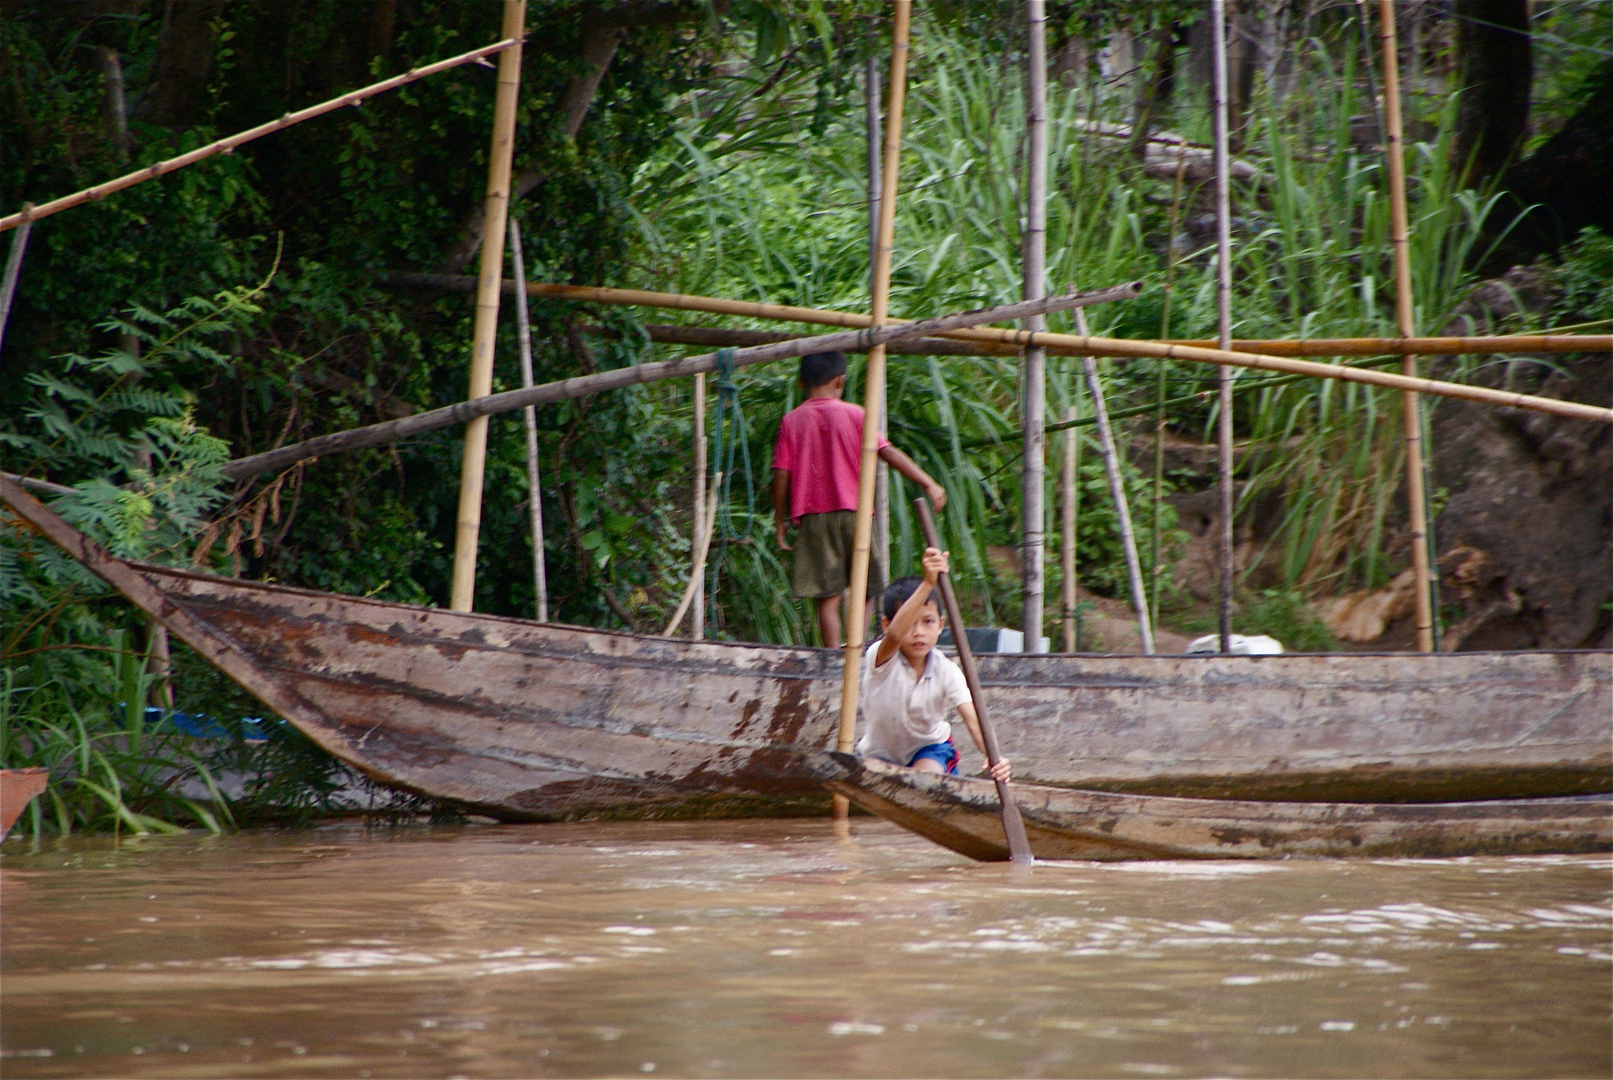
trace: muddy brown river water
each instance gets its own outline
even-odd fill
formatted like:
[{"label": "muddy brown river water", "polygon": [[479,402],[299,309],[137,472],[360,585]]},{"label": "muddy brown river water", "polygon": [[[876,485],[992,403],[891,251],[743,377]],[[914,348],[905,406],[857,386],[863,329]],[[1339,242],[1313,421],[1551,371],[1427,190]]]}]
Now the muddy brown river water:
[{"label": "muddy brown river water", "polygon": [[0,1073],[7,1077],[1036,1076],[1548,1077],[1613,1075],[1613,864],[1607,857],[1039,865],[1028,873],[968,861],[865,817],[846,841],[820,820],[391,828],[331,827],[311,831],[5,844],[0,864]]}]

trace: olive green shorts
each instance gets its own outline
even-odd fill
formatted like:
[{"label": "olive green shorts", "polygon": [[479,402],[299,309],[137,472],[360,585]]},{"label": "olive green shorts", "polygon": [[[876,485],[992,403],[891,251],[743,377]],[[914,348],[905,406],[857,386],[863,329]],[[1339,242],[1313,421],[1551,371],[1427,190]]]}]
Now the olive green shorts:
[{"label": "olive green shorts", "polygon": [[[842,510],[828,513],[803,515],[796,527],[792,581],[794,595],[807,598],[825,598],[839,595],[849,588],[850,568],[854,545],[855,511]],[[867,597],[874,597],[883,593],[884,583],[878,580],[878,568],[870,561]]]}]

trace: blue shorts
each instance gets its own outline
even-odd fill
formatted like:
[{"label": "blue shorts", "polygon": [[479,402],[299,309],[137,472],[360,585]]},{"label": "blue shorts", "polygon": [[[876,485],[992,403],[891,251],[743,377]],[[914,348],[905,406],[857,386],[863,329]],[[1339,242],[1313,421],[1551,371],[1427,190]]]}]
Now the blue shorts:
[{"label": "blue shorts", "polygon": [[907,763],[910,768],[920,760],[925,759],[936,761],[943,767],[943,771],[948,774],[956,774],[959,760],[959,752],[950,737],[946,741],[924,745],[913,755]]}]

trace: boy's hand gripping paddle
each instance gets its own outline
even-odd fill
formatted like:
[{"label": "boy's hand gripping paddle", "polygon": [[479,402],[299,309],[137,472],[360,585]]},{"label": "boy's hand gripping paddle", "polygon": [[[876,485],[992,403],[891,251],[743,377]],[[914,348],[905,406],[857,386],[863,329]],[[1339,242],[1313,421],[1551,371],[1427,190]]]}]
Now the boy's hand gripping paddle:
[{"label": "boy's hand gripping paddle", "polygon": [[[998,746],[984,706],[984,696],[967,638],[966,627],[948,574],[944,573],[939,576],[938,582],[949,623],[953,630],[960,665],[968,687],[981,731],[989,765],[995,766],[1000,759]],[[1001,807],[1002,822],[1013,864],[1030,865],[1034,860],[1020,813],[1012,800],[1007,782],[996,780],[996,785]],[[920,496],[915,503],[928,546],[941,550],[940,540],[927,500]]]}]

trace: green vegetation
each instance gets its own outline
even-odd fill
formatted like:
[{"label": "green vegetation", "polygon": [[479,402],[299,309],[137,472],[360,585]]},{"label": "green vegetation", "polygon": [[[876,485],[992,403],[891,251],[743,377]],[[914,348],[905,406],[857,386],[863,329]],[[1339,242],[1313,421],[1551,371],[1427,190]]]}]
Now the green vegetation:
[{"label": "green vegetation", "polygon": [[[0,465],[74,488],[53,505],[122,555],[418,604],[446,602],[459,471],[458,430],[321,460],[246,484],[221,481],[223,460],[463,398],[471,315],[464,297],[384,286],[384,271],[468,272],[485,173],[493,73],[471,64],[36,225],[6,339],[0,407]],[[587,3],[533,4],[515,160],[529,277],[858,310],[869,303],[862,63],[888,50],[883,6],[870,3]],[[497,7],[435,0],[367,5],[235,3],[198,22],[189,5],[78,6],[12,3],[0,39],[0,209],[61,194],[491,38]],[[292,732],[250,744],[238,719],[257,708],[180,647],[174,651],[175,709],[220,718],[220,739],[191,738],[146,708],[160,679],[145,658],[147,626],[82,570],[9,518],[0,518],[0,765],[49,764],[56,780],[31,829],[221,827],[364,807],[374,792]],[[1201,5],[1052,4],[1057,74],[1050,97],[1049,281],[1090,287],[1142,278],[1144,297],[1089,311],[1095,334],[1214,337],[1211,189],[1201,170],[1160,168],[1132,137],[1089,134],[1086,121],[1164,129],[1207,142],[1210,122],[1187,43]],[[1236,337],[1393,335],[1394,325],[1383,162],[1369,135],[1375,104],[1353,11],[1297,13],[1242,101],[1238,156],[1255,174],[1234,190]],[[1020,30],[1013,5],[950,2],[918,7],[899,194],[892,312],[912,318],[1017,298],[1024,140]],[[1239,632],[1271,632],[1295,648],[1330,648],[1309,601],[1387,581],[1405,562],[1395,498],[1403,469],[1397,394],[1243,373],[1234,420],[1244,454],[1239,504],[1281,508],[1241,603]],[[690,388],[665,382],[539,411],[551,614],[561,622],[649,630],[665,624],[687,578],[692,425]],[[889,375],[890,435],[953,492],[943,525],[963,592],[984,619],[1018,622],[1018,587],[1002,556],[1019,535],[1017,368],[1014,359],[893,357]],[[778,418],[797,401],[792,364],[746,369],[738,378],[739,473],[728,485],[708,591],[710,632],[729,639],[811,642],[814,619],[792,599],[766,516],[766,471]],[[1412,248],[1419,326],[1441,330],[1504,223],[1494,191],[1459,190],[1450,164],[1458,111],[1443,80],[1408,77]],[[1199,443],[1214,429],[1213,371],[1184,364],[1103,361],[1104,388],[1127,445],[1126,480],[1144,553],[1158,551],[1166,616],[1191,629],[1199,605],[1168,583],[1188,540],[1167,500],[1210,483],[1190,467],[1152,476],[1156,409],[1172,439]],[[539,382],[661,357],[640,324],[776,325],[544,300],[531,304]],[[521,421],[513,413],[492,420],[476,609],[526,616],[532,612]],[[1121,596],[1125,579],[1102,467],[1092,444],[1083,447],[1077,569],[1086,588]],[[1549,323],[1613,315],[1607,237],[1592,230],[1556,260]],[[1544,132],[1578,107],[1598,68],[1571,49],[1570,61],[1538,65],[1536,126]],[[1607,6],[1557,3],[1545,17],[1554,41],[1606,41]],[[1089,439],[1091,410],[1070,358],[1049,359],[1049,419],[1075,408]],[[911,565],[918,547],[911,495],[893,481],[893,562]],[[504,320],[494,390],[516,385],[513,319]],[[110,117],[110,55],[130,90],[126,136]],[[616,29],[627,31],[605,70],[589,69],[588,48]],[[1449,60],[1449,37],[1425,45],[1425,71]],[[1049,589],[1057,593],[1058,530],[1050,527]],[[1116,60],[1123,36],[1140,53],[1133,70]],[[210,60],[178,69],[182,45]]]}]

